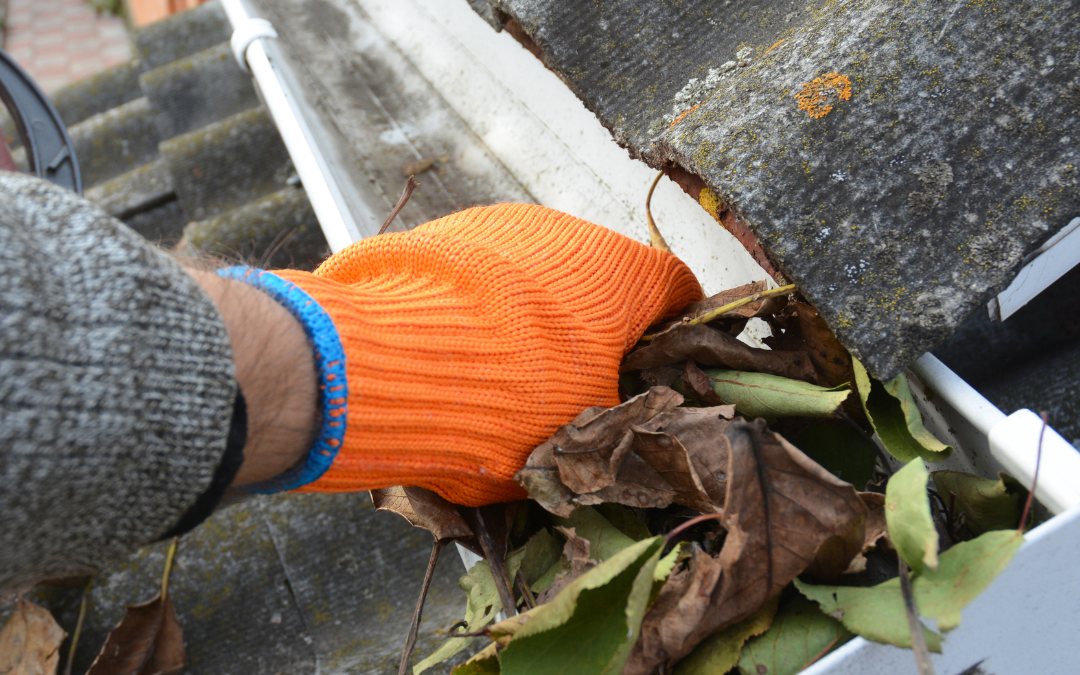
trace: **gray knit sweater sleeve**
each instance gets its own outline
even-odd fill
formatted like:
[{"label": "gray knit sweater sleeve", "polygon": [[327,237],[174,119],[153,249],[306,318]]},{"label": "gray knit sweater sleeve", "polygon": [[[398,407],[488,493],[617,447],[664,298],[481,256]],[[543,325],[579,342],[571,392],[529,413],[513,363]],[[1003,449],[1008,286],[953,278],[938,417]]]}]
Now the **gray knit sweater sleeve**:
[{"label": "gray knit sweater sleeve", "polygon": [[0,589],[12,589],[43,578],[90,573],[112,563],[168,531],[209,484],[224,451],[236,389],[231,348],[221,316],[210,299],[173,260],[86,200],[35,178],[0,171]]}]

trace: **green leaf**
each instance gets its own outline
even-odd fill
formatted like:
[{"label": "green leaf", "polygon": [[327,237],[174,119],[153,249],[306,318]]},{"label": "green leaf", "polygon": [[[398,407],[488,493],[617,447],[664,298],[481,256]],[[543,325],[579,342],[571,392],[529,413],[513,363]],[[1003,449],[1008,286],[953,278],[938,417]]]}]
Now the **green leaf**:
[{"label": "green leaf", "polygon": [[883,445],[897,459],[906,463],[917,457],[933,462],[943,461],[951,454],[952,448],[943,444],[923,426],[922,418],[909,387],[906,377],[902,374],[885,384],[871,378],[860,362],[852,357],[852,362],[858,391],[866,414]]},{"label": "green leaf", "polygon": [[[960,610],[968,604],[1006,567],[1023,541],[1022,535],[1013,529],[987,532],[974,540],[957,544],[941,555],[938,570],[928,570],[912,579],[912,589],[921,616],[936,619],[938,629],[946,632],[960,624]],[[912,645],[898,577],[876,586],[867,588],[810,585],[796,579],[795,584],[804,595],[817,602],[825,612],[840,620],[852,632],[872,640],[907,647]],[[941,636],[926,629],[927,644],[932,651],[941,651]]]},{"label": "green leaf", "polygon": [[[911,638],[898,577],[873,587],[853,587],[815,586],[795,580],[795,585],[806,597],[817,602],[825,613],[840,620],[848,630],[867,639],[911,648]],[[924,628],[924,634],[929,651],[941,652],[942,639],[939,634]]]},{"label": "green leaf", "polygon": [[738,664],[740,672],[744,675],[757,675],[762,672],[771,675],[793,675],[806,667],[825,651],[839,644],[849,632],[839,621],[823,613],[815,603],[798,595],[790,600],[777,614],[767,632],[750,640],[743,649]]},{"label": "green leaf", "polygon": [[578,675],[619,675],[636,640],[652,587],[654,572],[664,545],[664,537],[655,537],[632,544],[572,582],[550,602],[529,611],[526,616],[514,617],[506,623],[513,623],[511,641],[499,655],[504,675],[562,675],[569,672]]},{"label": "green leaf", "polygon": [[777,608],[778,598],[774,598],[756,613],[737,623],[706,638],[685,658],[678,663],[672,675],[720,675],[729,671],[738,665],[743,646],[748,639],[766,632],[772,624]]},{"label": "green leaf", "polygon": [[557,537],[552,534],[546,529],[541,529],[528,540],[523,548],[523,556],[520,563],[520,570],[526,581],[530,586],[539,580],[554,565],[560,561],[562,554],[562,545]]},{"label": "green leaf", "polygon": [[970,474],[953,471],[935,471],[930,474],[943,501],[956,511],[964,514],[968,530],[976,536],[988,531],[1002,529],[1012,529],[1018,526],[1026,490],[1010,477],[1000,473],[997,482]]},{"label": "green leaf", "polygon": [[644,522],[635,512],[628,507],[618,503],[603,503],[592,507],[602,516],[621,531],[635,541],[639,541],[653,536]]},{"label": "green leaf", "polygon": [[605,518],[596,510],[590,507],[584,507],[577,510],[568,518],[554,518],[562,526],[575,528],[576,534],[590,542],[590,558],[599,561],[604,561],[635,543],[633,539],[629,537]]},{"label": "green leaf", "polygon": [[748,418],[811,417],[830,417],[850,394],[850,388],[846,383],[833,388],[824,388],[801,381],[763,373],[710,369],[704,371],[711,381],[712,388],[725,403],[735,405],[738,413]]},{"label": "green leaf", "polygon": [[491,643],[484,649],[472,657],[465,663],[454,668],[451,675],[500,675],[500,666],[497,654],[497,643]]},{"label": "green leaf", "polygon": [[814,422],[792,442],[797,447],[807,455],[839,478],[852,484],[859,490],[864,489],[867,482],[873,479],[877,455],[877,448],[861,434],[846,424],[828,422],[822,420]]},{"label": "green leaf", "polygon": [[927,568],[936,569],[938,565],[938,553],[939,547],[938,534],[932,518],[927,486],[929,475],[921,458],[915,458],[890,478],[886,487],[885,516],[890,539],[899,554],[913,571],[920,572]]},{"label": "green leaf", "polygon": [[[467,625],[460,632],[476,632],[491,622],[498,613],[503,609],[488,562],[482,559],[459,580],[459,587],[467,594],[467,602],[465,619]],[[434,652],[413,667],[413,674],[418,675],[429,668],[455,655],[470,645],[476,638],[456,638],[450,637]],[[516,575],[528,551],[527,546],[509,555],[507,561],[507,572],[511,579]]]}]

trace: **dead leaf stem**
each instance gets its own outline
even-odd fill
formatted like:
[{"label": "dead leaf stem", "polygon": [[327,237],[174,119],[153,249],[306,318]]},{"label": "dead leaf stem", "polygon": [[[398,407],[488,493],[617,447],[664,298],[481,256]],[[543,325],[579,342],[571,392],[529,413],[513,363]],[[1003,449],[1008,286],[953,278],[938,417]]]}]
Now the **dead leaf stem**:
[{"label": "dead leaf stem", "polygon": [[659,231],[651,213],[651,198],[656,187],[660,180],[665,175],[662,170],[656,177],[651,185],[647,195],[645,208],[650,238],[650,245],[653,247],[671,254],[672,251]]},{"label": "dead leaf stem", "polygon": [[717,308],[685,322],[676,324],[660,332],[649,335],[643,335],[640,339],[644,341],[650,341],[679,328],[700,325],[718,319],[724,314],[761,299],[772,296],[790,293],[796,291],[796,285],[791,284],[756,293]]},{"label": "dead leaf stem", "polygon": [[431,554],[429,559],[417,604],[414,611],[398,672],[398,675],[408,675],[411,656],[417,640],[419,626],[422,616],[422,612],[436,565],[442,546],[437,538],[433,543]]},{"label": "dead leaf stem", "polygon": [[168,584],[175,556],[177,550],[179,537],[174,537],[171,542],[166,554],[165,565],[162,578],[161,589],[161,597],[162,603],[167,598],[168,592]]},{"label": "dead leaf stem", "polygon": [[845,639],[851,632],[845,630],[827,645],[810,661],[803,666],[803,670],[807,669],[833,650],[841,640]]},{"label": "dead leaf stem", "polygon": [[418,188],[422,184],[415,181],[415,176],[410,175],[401,195],[397,203],[389,215],[380,228],[378,235],[384,234],[397,216],[404,207],[410,198],[414,190]]},{"label": "dead leaf stem", "polygon": [[1048,413],[1044,411],[1040,415],[1043,423],[1041,428],[1037,447],[1036,464],[1031,487],[1021,515],[1018,531],[1022,534],[1025,528],[1037,486],[1038,477],[1041,460],[1042,447],[1044,434],[1048,424]]},{"label": "dead leaf stem", "polygon": [[65,666],[64,675],[71,675],[76,651],[87,612],[88,602],[88,597],[93,577],[87,580],[82,596],[76,626],[73,633],[72,640]]},{"label": "dead leaf stem", "polygon": [[914,652],[918,675],[936,675],[931,662],[922,624],[920,620],[909,575],[909,569],[903,557],[899,556],[899,579],[910,631],[913,651]]},{"label": "dead leaf stem", "polygon": [[702,522],[709,520],[721,520],[725,517],[723,513],[711,513],[697,516],[683,523],[675,528],[666,535],[668,543],[679,534],[692,527]]}]

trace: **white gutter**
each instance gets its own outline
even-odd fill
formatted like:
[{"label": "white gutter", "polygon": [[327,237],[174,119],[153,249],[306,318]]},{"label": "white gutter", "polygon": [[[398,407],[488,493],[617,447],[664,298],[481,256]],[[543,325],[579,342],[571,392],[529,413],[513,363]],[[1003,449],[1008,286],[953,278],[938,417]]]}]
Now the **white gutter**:
[{"label": "white gutter", "polygon": [[311,130],[301,113],[294,96],[285,87],[282,78],[263,45],[263,40],[277,38],[276,33],[268,21],[252,17],[242,0],[221,0],[221,4],[234,30],[232,41],[233,51],[241,68],[251,73],[265,105],[281,135],[331,250],[335,253],[362,237],[347,206],[340,187],[334,179],[325,156],[319,150]]},{"label": "white gutter", "polygon": [[1080,452],[1048,425],[1044,433],[1042,419],[1031,410],[1021,409],[1007,416],[966,382],[931,354],[924,354],[911,368],[929,390],[944,401],[988,438],[991,453],[1008,473],[1024,485],[1031,485],[1034,477],[1040,437],[1042,433],[1042,455],[1038,475],[1036,498],[1054,515],[1080,504]]}]

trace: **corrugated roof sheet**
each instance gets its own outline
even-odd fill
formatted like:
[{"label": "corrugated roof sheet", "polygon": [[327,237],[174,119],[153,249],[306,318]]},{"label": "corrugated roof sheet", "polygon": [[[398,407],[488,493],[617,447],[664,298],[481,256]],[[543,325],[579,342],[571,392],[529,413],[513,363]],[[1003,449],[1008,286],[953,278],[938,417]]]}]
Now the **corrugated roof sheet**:
[{"label": "corrugated roof sheet", "polygon": [[515,25],[620,143],[652,165],[686,172],[694,195],[707,186],[753,232],[772,259],[819,310],[842,341],[877,376],[886,380],[936,345],[1013,278],[1025,256],[1080,212],[1076,165],[1080,134],[1080,7],[1077,3],[977,2],[942,6],[932,3],[883,3],[853,0],[643,3],[625,0],[570,3],[553,0],[493,0],[488,7]]}]

